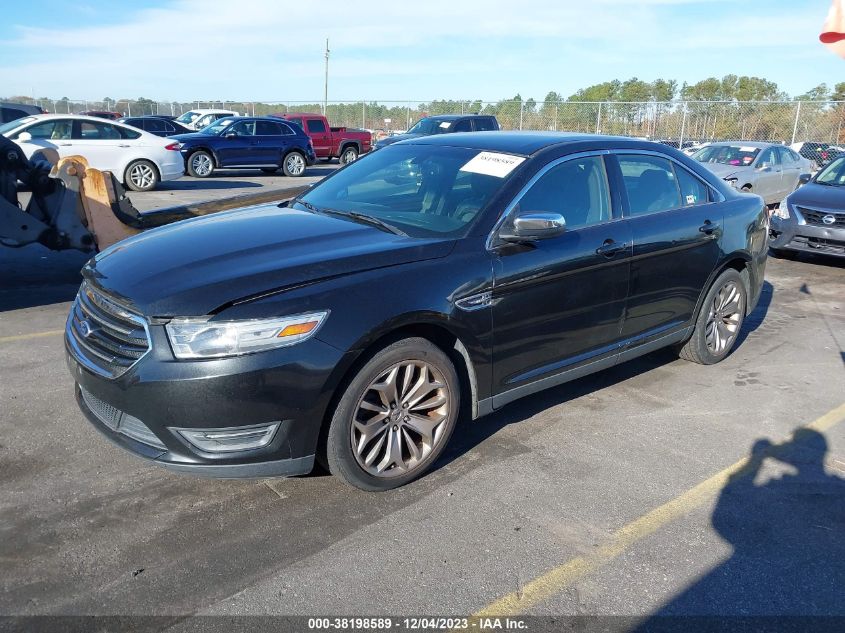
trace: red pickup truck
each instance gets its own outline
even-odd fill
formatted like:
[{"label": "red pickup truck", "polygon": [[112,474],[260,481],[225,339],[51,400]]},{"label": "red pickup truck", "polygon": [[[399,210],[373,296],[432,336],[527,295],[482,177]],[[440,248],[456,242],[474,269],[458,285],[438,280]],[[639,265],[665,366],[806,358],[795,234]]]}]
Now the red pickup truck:
[{"label": "red pickup truck", "polygon": [[317,158],[329,160],[337,157],[342,165],[356,160],[359,155],[369,152],[372,147],[372,135],[368,131],[342,127],[330,127],[325,116],[320,114],[298,113],[279,113],[271,115],[294,123],[303,129],[307,135],[311,138]]}]

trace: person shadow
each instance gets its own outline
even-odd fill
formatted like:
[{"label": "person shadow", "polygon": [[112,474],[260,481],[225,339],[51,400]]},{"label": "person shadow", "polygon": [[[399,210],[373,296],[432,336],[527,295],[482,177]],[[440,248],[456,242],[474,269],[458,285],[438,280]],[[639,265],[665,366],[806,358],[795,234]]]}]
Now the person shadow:
[{"label": "person shadow", "polygon": [[635,629],[642,632],[684,631],[810,631],[845,631],[845,479],[826,471],[827,440],[821,432],[807,428],[798,428],[787,442],[774,445],[764,438],[755,442],[745,465],[730,476],[720,493],[712,517],[712,526],[723,539],[734,547],[731,557],[674,598]]}]

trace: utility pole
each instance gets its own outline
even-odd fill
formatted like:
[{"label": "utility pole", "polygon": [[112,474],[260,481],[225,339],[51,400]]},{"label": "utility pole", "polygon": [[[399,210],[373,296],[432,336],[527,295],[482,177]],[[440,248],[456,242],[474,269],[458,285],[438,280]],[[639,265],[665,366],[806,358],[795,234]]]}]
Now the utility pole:
[{"label": "utility pole", "polygon": [[324,94],[323,115],[325,116],[327,111],[328,91],[328,72],[330,52],[329,45],[329,40],[327,37],[326,41],[325,58],[325,73],[324,90]]}]

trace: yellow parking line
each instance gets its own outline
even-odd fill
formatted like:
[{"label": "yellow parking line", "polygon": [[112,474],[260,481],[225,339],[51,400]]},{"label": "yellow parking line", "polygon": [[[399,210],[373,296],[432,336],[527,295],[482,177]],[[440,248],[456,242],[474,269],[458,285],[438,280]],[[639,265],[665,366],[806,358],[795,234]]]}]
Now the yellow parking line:
[{"label": "yellow parking line", "polygon": [[[473,617],[500,616],[504,617],[517,615],[560,592],[583,576],[594,571],[610,562],[624,552],[627,548],[704,503],[722,488],[728,481],[729,477],[747,465],[749,460],[745,458],[728,467],[679,496],[626,525],[612,535],[610,542],[600,547],[592,554],[577,557],[545,573],[529,582],[517,591],[498,599],[476,613]],[[845,403],[803,427],[821,432],[832,428],[845,419]]]},{"label": "yellow parking line", "polygon": [[63,329],[52,330],[33,333],[2,337],[0,337],[0,344],[10,342],[46,337],[58,335],[65,333]]}]

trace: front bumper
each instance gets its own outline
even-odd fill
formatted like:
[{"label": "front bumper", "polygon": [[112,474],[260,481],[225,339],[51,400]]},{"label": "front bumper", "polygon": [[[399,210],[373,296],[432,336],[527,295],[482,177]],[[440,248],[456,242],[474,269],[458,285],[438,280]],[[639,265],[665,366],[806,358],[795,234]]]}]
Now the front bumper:
[{"label": "front bumper", "polygon": [[791,209],[791,217],[785,220],[773,215],[770,220],[769,245],[774,249],[797,251],[845,257],[845,228],[833,228],[806,224],[795,216],[795,211]]},{"label": "front bumper", "polygon": [[[229,478],[277,477],[308,473],[312,469],[321,424],[331,395],[327,383],[334,367],[341,361],[341,352],[315,338],[291,347],[226,359],[195,361],[177,361],[172,354],[162,326],[150,326],[151,350],[125,373],[114,379],[94,373],[75,357],[78,352],[66,335],[66,361],[74,380],[77,403],[92,425],[114,443],[136,455],[171,469],[203,476]],[[272,441],[265,447],[222,453],[208,453],[198,449],[172,429],[218,429],[263,425],[280,422]],[[132,431],[124,431],[122,424],[115,425],[104,412],[115,411],[132,419]]]}]

